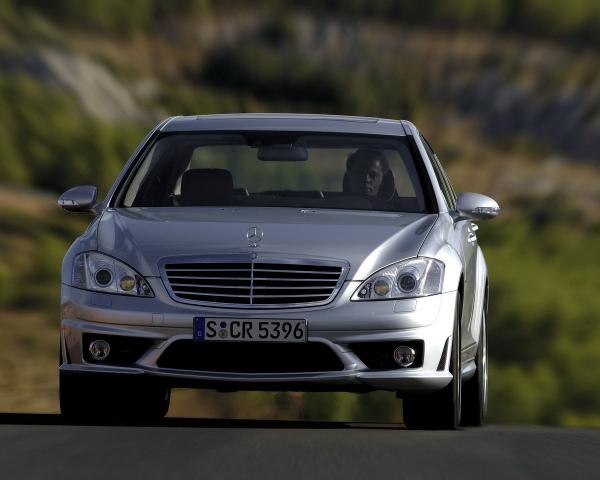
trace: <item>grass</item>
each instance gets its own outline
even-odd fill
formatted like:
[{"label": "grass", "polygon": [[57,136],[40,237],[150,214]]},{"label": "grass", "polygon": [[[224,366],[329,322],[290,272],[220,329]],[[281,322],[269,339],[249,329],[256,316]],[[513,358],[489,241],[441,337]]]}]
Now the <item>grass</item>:
[{"label": "grass", "polygon": [[26,312],[0,311],[0,324],[3,332],[0,338],[0,412],[31,413],[55,413],[59,411],[58,398],[58,360],[59,328],[58,313],[54,316],[38,312]]}]

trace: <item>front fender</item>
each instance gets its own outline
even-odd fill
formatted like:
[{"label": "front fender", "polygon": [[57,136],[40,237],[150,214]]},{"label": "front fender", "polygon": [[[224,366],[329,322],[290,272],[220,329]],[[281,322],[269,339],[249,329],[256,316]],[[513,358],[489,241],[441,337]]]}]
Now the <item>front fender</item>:
[{"label": "front fender", "polygon": [[449,238],[452,228],[451,221],[448,216],[440,215],[438,219],[431,229],[418,254],[419,256],[435,258],[443,262],[445,266],[443,289],[443,293],[455,291],[459,289],[461,278],[463,274],[463,263],[461,255],[453,246],[456,242],[454,238]]},{"label": "front fender", "polygon": [[477,261],[476,284],[474,306],[472,316],[470,323],[470,329],[473,340],[474,338],[478,343],[481,327],[481,322],[483,318],[483,313],[487,306],[486,304],[488,277],[488,272],[487,267],[483,253],[479,246],[477,249]]}]

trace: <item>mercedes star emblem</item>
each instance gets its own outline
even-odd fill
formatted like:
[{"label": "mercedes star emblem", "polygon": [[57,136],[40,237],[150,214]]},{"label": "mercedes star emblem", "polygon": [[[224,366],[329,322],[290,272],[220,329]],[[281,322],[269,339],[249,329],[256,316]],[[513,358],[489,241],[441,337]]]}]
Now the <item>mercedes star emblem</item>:
[{"label": "mercedes star emblem", "polygon": [[247,232],[246,237],[249,242],[249,246],[253,248],[256,248],[263,237],[263,231],[258,227],[250,227]]}]

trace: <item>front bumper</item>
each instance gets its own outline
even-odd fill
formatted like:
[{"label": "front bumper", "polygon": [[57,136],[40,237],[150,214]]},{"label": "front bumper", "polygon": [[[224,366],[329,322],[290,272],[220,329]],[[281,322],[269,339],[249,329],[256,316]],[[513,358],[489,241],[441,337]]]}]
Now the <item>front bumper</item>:
[{"label": "front bumper", "polygon": [[[221,390],[251,390],[350,391],[389,390],[404,392],[439,390],[449,384],[452,378],[444,350],[451,337],[455,309],[456,291],[414,300],[367,302],[350,302],[349,298],[357,288],[359,282],[348,282],[331,304],[316,308],[255,311],[198,307],[176,303],[167,296],[159,283],[161,279],[151,279],[157,298],[136,298],[90,292],[63,285],[62,294],[61,347],[64,361],[60,367],[61,373],[77,375],[115,375],[160,382],[175,387],[215,388]],[[344,367],[338,371],[279,373],[242,373],[161,368],[157,365],[160,357],[173,342],[192,339],[192,320],[195,315],[244,318],[306,319],[308,326],[308,342],[323,343],[335,353]],[[152,339],[151,345],[134,364],[125,366],[90,363],[84,359],[83,333],[125,336]],[[415,368],[380,370],[369,369],[351,348],[352,343],[371,342],[398,342],[415,340],[423,342],[422,366]]]}]

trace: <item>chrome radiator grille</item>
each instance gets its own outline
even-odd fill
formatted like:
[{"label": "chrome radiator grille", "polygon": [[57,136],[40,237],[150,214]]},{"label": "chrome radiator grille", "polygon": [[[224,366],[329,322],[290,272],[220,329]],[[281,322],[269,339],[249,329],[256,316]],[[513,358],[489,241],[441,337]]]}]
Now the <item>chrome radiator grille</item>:
[{"label": "chrome radiator grille", "polygon": [[301,263],[285,263],[268,260],[251,260],[243,262],[168,262],[164,264],[164,273],[172,294],[177,299],[189,303],[208,304],[221,304],[258,307],[262,306],[301,305],[325,303],[337,292],[343,278],[344,267],[340,265]]}]

